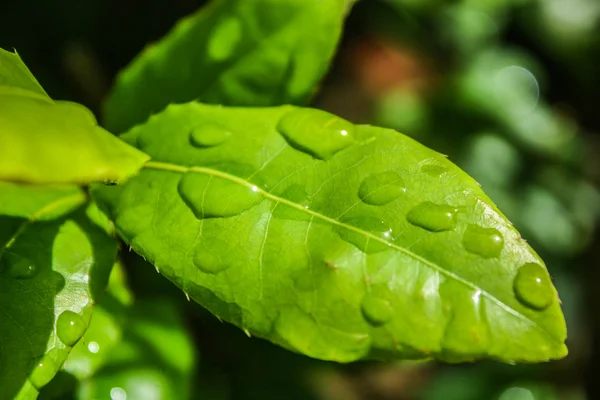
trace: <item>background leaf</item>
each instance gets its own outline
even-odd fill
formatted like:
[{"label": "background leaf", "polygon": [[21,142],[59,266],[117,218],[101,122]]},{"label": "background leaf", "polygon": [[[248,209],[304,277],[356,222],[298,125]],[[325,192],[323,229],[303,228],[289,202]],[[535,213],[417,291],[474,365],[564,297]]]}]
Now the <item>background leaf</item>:
[{"label": "background leaf", "polygon": [[12,54],[3,50],[0,54],[0,139],[0,180],[34,183],[67,183],[86,184],[90,182],[119,182],[129,177],[137,172],[148,156],[127,145],[97,125],[94,115],[85,107],[76,103],[60,101],[55,102],[46,95],[16,54]]},{"label": "background leaf", "polygon": [[[168,299],[159,297],[152,300],[146,300],[136,303],[133,308],[125,313],[126,323],[120,327],[123,331],[122,339],[108,350],[108,357],[103,367],[91,377],[82,381],[76,397],[81,400],[107,398],[120,398],[134,400],[161,399],[167,400],[185,399],[192,398],[191,393],[195,368],[195,349],[178,310]],[[101,334],[100,330],[110,327],[97,325],[93,334]],[[113,317],[123,312],[116,311]]]},{"label": "background leaf", "polygon": [[104,115],[106,126],[114,132],[123,132],[135,124],[143,122],[153,113],[159,112],[170,103],[191,101],[197,99],[207,103],[250,106],[269,106],[289,103],[303,104],[326,71],[340,37],[343,20],[349,4],[343,0],[215,0],[203,9],[179,22],[171,32],[157,43],[149,45],[119,76],[106,105]]},{"label": "background leaf", "polygon": [[57,219],[43,221],[43,210],[53,211],[53,204],[59,204],[63,199],[59,198],[44,205],[39,212],[33,213],[40,221],[18,217],[0,216],[0,340],[0,398],[35,398],[39,390],[52,379],[66,358],[72,346],[80,339],[88,325],[94,302],[104,288],[115,257],[116,243],[99,227],[93,224],[87,217],[84,210],[80,209]]},{"label": "background leaf", "polygon": [[[367,126],[356,126],[323,111],[290,107],[259,109],[230,109],[193,103],[170,108],[123,136],[154,157],[141,174],[124,187],[95,189],[94,194],[116,221],[117,230],[132,248],[141,254],[185,292],[216,315],[256,335],[312,357],[345,362],[367,357],[388,358],[435,358],[455,362],[489,357],[506,361],[541,361],[565,356],[565,325],[556,294],[542,262],[471,178],[439,154],[394,131]],[[162,139],[167,132],[171,138],[167,143]]]}]

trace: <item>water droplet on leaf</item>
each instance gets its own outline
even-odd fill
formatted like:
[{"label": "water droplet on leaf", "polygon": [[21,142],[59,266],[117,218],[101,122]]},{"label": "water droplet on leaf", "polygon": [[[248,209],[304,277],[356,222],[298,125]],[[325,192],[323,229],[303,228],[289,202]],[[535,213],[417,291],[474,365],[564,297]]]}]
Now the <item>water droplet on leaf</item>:
[{"label": "water droplet on leaf", "polygon": [[456,227],[456,215],[458,212],[458,208],[450,205],[441,205],[430,202],[423,202],[418,205],[409,212],[407,216],[408,222],[414,225],[433,232],[438,232],[452,230]]},{"label": "water droplet on leaf", "polygon": [[68,310],[61,313],[57,320],[57,334],[60,340],[67,346],[72,346],[76,344],[79,339],[83,336],[87,327],[81,316],[74,312]]},{"label": "water droplet on leaf", "polygon": [[[274,209],[273,216],[277,218],[302,221],[309,221],[312,216],[308,213],[280,202]],[[297,184],[293,184],[288,187],[285,190],[281,195],[281,197],[291,201],[301,206],[305,209],[309,209],[309,197],[303,187]]]},{"label": "water droplet on leaf", "polygon": [[368,293],[363,299],[361,305],[361,310],[365,319],[373,326],[380,326],[391,320],[393,315],[393,308],[388,300],[376,297]]},{"label": "water droplet on leaf", "polygon": [[[352,217],[340,220],[344,225],[348,225],[357,228],[361,231],[367,232],[387,242],[393,242],[392,229],[381,220],[371,217]],[[373,253],[386,250],[390,247],[388,243],[383,243],[360,232],[340,226],[338,232],[341,238],[353,244],[366,253]]]},{"label": "water droplet on leaf", "polygon": [[196,267],[203,272],[210,274],[215,274],[229,268],[230,264],[226,261],[226,254],[230,251],[227,243],[217,238],[210,237],[204,239],[198,244],[194,253],[193,261]]},{"label": "water droplet on leaf", "polygon": [[54,361],[50,357],[46,357],[41,359],[36,362],[32,371],[29,377],[29,380],[34,387],[39,390],[49,383],[54,377],[58,371],[58,367]]},{"label": "water droplet on leaf", "polygon": [[234,53],[238,44],[242,38],[242,25],[240,19],[231,17],[225,19],[214,28],[210,36],[207,47],[207,51],[210,58],[216,61],[223,61],[231,57]]},{"label": "water droplet on leaf", "polygon": [[214,124],[206,124],[197,127],[192,130],[190,134],[190,143],[196,147],[211,147],[216,146],[228,140],[232,133],[227,128]]},{"label": "water droplet on leaf", "polygon": [[432,176],[439,177],[448,171],[449,170],[445,167],[441,165],[437,164],[426,164],[421,166],[420,171],[427,174]]},{"label": "water droplet on leaf", "polygon": [[125,400],[127,399],[127,395],[126,391],[122,388],[118,387],[114,387],[110,390],[110,394],[111,400]]},{"label": "water droplet on leaf", "polygon": [[463,236],[463,244],[466,250],[485,258],[493,258],[499,256],[504,246],[504,240],[502,234],[496,228],[484,228],[470,223],[467,227]]},{"label": "water droplet on leaf", "polygon": [[88,344],[88,351],[94,354],[97,354],[100,349],[100,345],[97,342],[93,341]]},{"label": "water droplet on leaf", "polygon": [[6,251],[0,260],[0,272],[8,277],[16,279],[30,279],[37,275],[39,269],[33,261],[27,258],[12,252]]},{"label": "water droplet on leaf", "polygon": [[390,171],[374,174],[368,177],[361,183],[358,194],[360,199],[366,204],[377,205],[384,205],[396,199],[406,192],[406,188],[403,180],[397,172]]},{"label": "water droplet on leaf", "polygon": [[514,282],[514,288],[516,296],[522,303],[531,308],[538,310],[543,310],[549,307],[555,299],[555,291],[553,287],[549,276],[546,270],[540,265],[533,263],[527,263],[520,267]]},{"label": "water droplet on leaf", "polygon": [[198,173],[186,173],[181,179],[178,186],[179,192],[182,198],[197,218],[201,219],[206,218],[235,216],[251,208],[261,202],[263,198],[259,193],[244,185],[226,179]]},{"label": "water droplet on leaf", "polygon": [[353,125],[347,121],[334,115],[321,110],[302,108],[296,108],[283,116],[277,127],[278,130],[291,146],[298,150],[305,152],[317,158],[324,160],[328,160],[338,152],[355,143],[352,137]]}]

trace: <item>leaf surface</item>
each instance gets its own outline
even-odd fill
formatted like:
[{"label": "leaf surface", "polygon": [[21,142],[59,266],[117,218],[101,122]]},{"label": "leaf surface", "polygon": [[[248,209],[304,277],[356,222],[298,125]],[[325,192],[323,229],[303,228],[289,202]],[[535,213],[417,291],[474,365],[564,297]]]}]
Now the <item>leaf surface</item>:
[{"label": "leaf surface", "polygon": [[0,180],[32,183],[57,184],[84,184],[103,181],[118,182],[128,178],[137,172],[144,162],[148,160],[148,156],[129,146],[105,130],[98,126],[94,115],[86,108],[80,104],[63,101],[54,101],[46,95],[17,55],[0,49]]},{"label": "leaf surface", "polygon": [[566,329],[556,292],[543,263],[475,182],[445,157],[392,130],[352,124],[322,111],[288,106],[262,109],[225,108],[192,103],[171,107],[123,136],[154,157],[141,174],[122,187],[94,189],[93,195],[116,221],[116,228],[124,240],[190,296],[213,313],[251,333],[312,357],[347,362],[365,358],[435,358],[451,362],[490,358],[510,362],[534,362],[564,357]]},{"label": "leaf surface", "polygon": [[118,77],[112,93],[106,103],[104,115],[106,126],[114,132],[123,132],[174,102],[185,102],[197,99],[206,103],[246,106],[271,106],[283,104],[303,104],[326,71],[339,39],[345,15],[351,4],[343,0],[216,0],[194,14],[180,21],[172,31],[157,43],[148,46]]},{"label": "leaf surface", "polygon": [[[28,399],[37,397],[39,390],[49,382],[58,371],[71,348],[82,336],[89,322],[93,303],[106,284],[116,251],[115,241],[108,236],[103,229],[90,221],[84,209],[79,209],[67,214],[65,206],[85,197],[76,191],[64,190],[63,196],[40,198],[38,211],[32,211],[30,198],[23,201],[26,206],[20,211],[28,211],[19,216],[4,215],[0,208],[0,398]],[[0,187],[0,198],[5,199],[5,187],[4,183]]]}]

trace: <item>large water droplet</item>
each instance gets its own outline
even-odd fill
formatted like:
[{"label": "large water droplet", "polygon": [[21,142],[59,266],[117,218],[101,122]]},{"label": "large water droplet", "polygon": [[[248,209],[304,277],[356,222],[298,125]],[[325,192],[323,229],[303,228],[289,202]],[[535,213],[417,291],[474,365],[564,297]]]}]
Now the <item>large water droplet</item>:
[{"label": "large water droplet", "polygon": [[57,334],[60,340],[67,346],[72,346],[76,344],[83,335],[87,327],[81,316],[74,312],[68,310],[61,313],[57,320]]},{"label": "large water droplet", "polygon": [[178,186],[179,192],[182,198],[197,218],[227,217],[237,215],[251,208],[261,202],[263,198],[258,192],[258,188],[254,189],[236,182],[221,178],[198,173],[186,173],[181,179]]},{"label": "large water droplet", "polygon": [[110,393],[111,400],[127,400],[127,393],[123,388],[119,387],[115,387],[111,388]]},{"label": "large water droplet", "polygon": [[214,28],[210,37],[207,47],[207,51],[210,58],[216,61],[223,61],[231,57],[234,53],[238,44],[242,38],[242,26],[241,21],[237,18],[231,17],[225,19]]},{"label": "large water droplet", "polygon": [[514,282],[514,288],[516,296],[522,303],[531,308],[538,310],[543,310],[549,307],[555,299],[555,291],[553,287],[549,276],[546,270],[540,265],[533,263],[527,263],[520,267]]},{"label": "large water droplet", "polygon": [[226,259],[226,256],[230,250],[228,244],[222,240],[214,237],[210,237],[202,240],[200,244],[196,248],[193,259],[195,266],[203,272],[210,274],[215,274],[229,268],[230,264]]},{"label": "large water droplet", "polygon": [[50,357],[46,357],[41,359],[36,362],[32,371],[29,377],[29,380],[34,387],[39,390],[49,383],[54,377],[58,371],[58,367],[54,361]]},{"label": "large water droplet", "polygon": [[452,230],[456,227],[456,215],[458,212],[458,208],[453,206],[436,204],[431,202],[423,202],[416,206],[408,213],[407,218],[408,222],[414,225],[433,232],[438,232]]},{"label": "large water droplet", "polygon": [[374,174],[368,177],[361,183],[358,194],[360,199],[367,204],[376,205],[384,205],[396,199],[406,192],[406,190],[404,182],[400,175],[392,171],[388,171],[382,173]]},{"label": "large water droplet", "polygon": [[[311,220],[311,215],[308,213],[280,202],[274,209],[273,216],[283,219],[306,221]],[[309,210],[309,197],[303,187],[297,184],[293,184],[288,187],[285,190],[281,195],[281,197],[291,201],[299,205],[305,209]]]},{"label": "large water droplet", "polygon": [[499,256],[504,246],[504,240],[502,234],[496,228],[484,228],[470,223],[467,227],[463,236],[463,244],[466,250],[485,258],[493,258]]},{"label": "large water droplet", "polygon": [[[344,225],[348,225],[357,228],[361,231],[363,231],[389,242],[393,242],[392,229],[381,220],[371,217],[352,217],[340,220]],[[390,245],[377,240],[355,230],[343,227],[339,227],[338,232],[341,238],[353,244],[366,253],[373,253],[383,251],[388,249]]]},{"label": "large water droplet", "polygon": [[226,141],[231,136],[231,132],[227,128],[214,124],[204,124],[193,129],[190,134],[190,143],[196,147],[211,147],[216,146]]},{"label": "large water droplet", "polygon": [[361,310],[365,319],[373,326],[380,326],[391,320],[393,315],[393,310],[389,301],[385,299],[376,297],[371,294],[367,294],[363,299],[361,305]]},{"label": "large water droplet", "polygon": [[0,260],[0,273],[8,277],[16,279],[30,279],[37,275],[39,269],[33,261],[27,258],[9,251],[5,251]]},{"label": "large water droplet", "polygon": [[352,136],[353,130],[353,125],[347,121],[327,112],[320,110],[305,108],[296,108],[283,116],[278,125],[277,128],[290,145],[296,149],[310,154],[314,157],[325,160],[330,158],[340,151],[354,143]]}]

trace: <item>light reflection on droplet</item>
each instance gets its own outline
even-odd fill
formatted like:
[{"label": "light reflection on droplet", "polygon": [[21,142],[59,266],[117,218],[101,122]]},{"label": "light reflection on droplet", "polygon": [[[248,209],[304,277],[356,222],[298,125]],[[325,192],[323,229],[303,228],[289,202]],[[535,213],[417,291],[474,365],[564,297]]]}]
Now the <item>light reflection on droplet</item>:
[{"label": "light reflection on droplet", "polygon": [[88,344],[88,349],[90,352],[95,354],[98,353],[98,352],[100,348],[99,344],[96,342],[93,341]]},{"label": "light reflection on droplet", "polygon": [[342,136],[347,136],[348,134],[349,133],[345,130],[341,130],[340,132]]},{"label": "light reflection on droplet", "polygon": [[475,304],[479,304],[480,300],[480,299],[482,292],[481,290],[477,290],[473,296],[472,295],[472,299]]},{"label": "light reflection on droplet", "polygon": [[119,387],[113,387],[110,392],[111,399],[114,400],[126,400],[127,398],[127,394],[125,390]]},{"label": "light reflection on droplet", "polygon": [[252,186],[252,188],[251,188],[253,192],[258,192],[258,190],[259,190],[257,186]]}]

